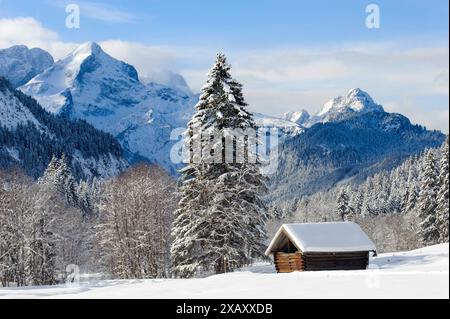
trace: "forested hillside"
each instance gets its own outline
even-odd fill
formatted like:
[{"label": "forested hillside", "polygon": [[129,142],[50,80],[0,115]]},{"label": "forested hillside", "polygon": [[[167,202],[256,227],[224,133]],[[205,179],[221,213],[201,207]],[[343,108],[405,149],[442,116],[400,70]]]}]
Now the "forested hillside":
[{"label": "forested hillside", "polygon": [[279,147],[279,166],[275,175],[271,177],[273,192],[269,198],[278,203],[286,202],[332,188],[340,182],[347,181],[358,184],[366,180],[370,176],[384,170],[389,170],[399,165],[411,155],[418,154],[428,147],[438,147],[445,140],[445,135],[437,131],[430,131],[419,125],[414,125],[405,117],[399,114],[392,114],[378,111],[374,111],[331,122],[315,124],[303,133],[288,140]]},{"label": "forested hillside", "polygon": [[103,177],[112,176],[119,173],[125,168],[126,164],[122,158],[123,154],[122,148],[115,138],[109,134],[98,130],[83,120],[72,120],[63,116],[55,116],[44,109],[32,98],[13,88],[11,84],[4,78],[0,78],[0,169],[5,169],[12,166],[17,166],[23,168],[27,174],[35,178],[40,177],[54,155],[60,156],[65,153],[74,174],[78,178]]}]

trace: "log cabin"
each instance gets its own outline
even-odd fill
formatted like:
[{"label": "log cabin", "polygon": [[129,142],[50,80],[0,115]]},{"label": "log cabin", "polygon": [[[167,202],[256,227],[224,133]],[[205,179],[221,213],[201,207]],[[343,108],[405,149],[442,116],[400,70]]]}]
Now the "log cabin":
[{"label": "log cabin", "polygon": [[369,262],[369,255],[371,251],[376,256],[376,247],[360,227],[355,222],[327,222],[323,223],[283,224],[271,242],[265,253],[268,256],[273,256],[275,266],[278,273],[284,273],[296,271],[343,270],[352,270],[367,269]]}]

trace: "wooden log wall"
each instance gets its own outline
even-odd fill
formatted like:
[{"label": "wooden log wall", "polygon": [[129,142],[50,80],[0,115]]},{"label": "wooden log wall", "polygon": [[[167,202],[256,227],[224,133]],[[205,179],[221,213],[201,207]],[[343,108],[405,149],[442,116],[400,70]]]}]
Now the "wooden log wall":
[{"label": "wooden log wall", "polygon": [[369,263],[369,252],[355,252],[321,253],[299,253],[301,252],[292,253],[276,252],[274,255],[275,266],[278,273],[287,273],[295,271],[309,271],[332,270],[353,270],[366,269]]},{"label": "wooden log wall", "polygon": [[305,253],[303,256],[304,263],[304,267],[306,271],[318,270],[351,270],[366,269],[369,263],[369,252],[339,252],[337,253]]}]

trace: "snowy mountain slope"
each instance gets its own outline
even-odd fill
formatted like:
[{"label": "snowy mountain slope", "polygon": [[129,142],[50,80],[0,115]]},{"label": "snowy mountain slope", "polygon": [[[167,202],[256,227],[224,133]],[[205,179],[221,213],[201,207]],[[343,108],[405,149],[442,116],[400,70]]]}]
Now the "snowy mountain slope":
[{"label": "snowy mountain slope", "polygon": [[213,299],[217,298],[246,299],[266,299],[350,298],[362,299],[369,298],[449,298],[449,244],[442,244],[412,251],[381,254],[377,257],[371,258],[368,270],[344,271],[298,272],[286,274],[276,274],[274,266],[266,263],[256,264],[241,271],[198,279],[111,280],[94,280],[88,277],[78,285],[69,286],[65,285],[38,287],[0,288],[0,298],[57,298],[65,299],[80,298],[84,299],[97,298],[166,298],[191,299],[200,298]]},{"label": "snowy mountain slope", "polygon": [[99,129],[111,133],[120,141],[124,148],[128,158],[131,162],[143,160],[159,164],[171,173],[175,173],[178,166],[170,161],[170,150],[175,142],[170,140],[170,135],[173,129],[185,126],[193,111],[194,106],[198,99],[188,88],[183,78],[179,75],[171,74],[167,80],[176,87],[151,82],[146,84],[139,81],[137,72],[133,66],[117,60],[105,53],[98,44],[91,42],[86,43],[20,88],[23,92],[34,97],[48,110],[56,114],[65,114],[74,119],[84,119]]},{"label": "snowy mountain slope", "polygon": [[293,122],[301,126],[302,126],[310,120],[311,116],[306,110],[302,110],[298,112],[288,112],[283,114],[282,119],[286,120],[287,121]]},{"label": "snowy mountain slope", "polygon": [[35,178],[39,177],[46,168],[53,154],[60,155],[64,153],[70,161],[74,175],[79,178],[100,177],[108,177],[117,175],[127,167],[127,163],[122,157],[123,152],[120,146],[112,136],[100,131],[83,121],[73,121],[63,117],[57,117],[47,112],[33,99],[14,89],[6,79],[0,77],[0,170],[15,165],[22,167],[26,173]]},{"label": "snowy mountain slope", "polygon": [[0,50],[0,76],[6,77],[15,88],[26,83],[35,76],[43,71],[54,63],[53,57],[47,52],[41,49],[37,48],[30,49],[23,45],[19,45]]},{"label": "snowy mountain slope", "polygon": [[42,126],[30,111],[30,110],[23,105],[14,95],[13,91],[7,90],[4,85],[3,87],[0,87],[0,125],[9,130],[14,130],[19,125],[27,125],[29,122],[38,127],[42,128]]},{"label": "snowy mountain slope", "polygon": [[159,71],[145,77],[140,77],[140,81],[145,84],[156,83],[166,87],[169,87],[182,92],[186,93],[191,94],[191,91],[185,79],[179,74],[175,73],[171,71],[166,70],[164,71]]},{"label": "snowy mountain slope", "polygon": [[301,125],[289,119],[280,118],[259,113],[253,113],[254,119],[256,123],[259,127],[272,128],[278,128],[280,131],[280,137],[283,139],[289,137],[295,136],[302,133],[304,130]]},{"label": "snowy mountain slope", "polygon": [[[191,117],[198,99],[196,95],[155,83],[146,84],[147,96],[145,100],[129,114],[117,119],[124,129],[117,136],[119,140],[126,149],[137,155],[137,160],[142,157],[160,165],[174,176],[180,165],[173,163],[170,158],[170,152],[176,141],[171,139],[171,134],[174,129],[184,129]],[[134,158],[131,158],[131,162],[135,162]]]}]

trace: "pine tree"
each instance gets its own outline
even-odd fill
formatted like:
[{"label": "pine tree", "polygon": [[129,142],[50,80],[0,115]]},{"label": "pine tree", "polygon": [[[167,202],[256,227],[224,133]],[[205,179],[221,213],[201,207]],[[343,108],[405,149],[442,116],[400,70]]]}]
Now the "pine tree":
[{"label": "pine tree", "polygon": [[342,221],[348,221],[352,214],[352,211],[349,204],[349,197],[346,190],[342,188],[338,196],[337,203],[337,213],[339,217]]},{"label": "pine tree", "polygon": [[[257,141],[251,135],[231,136],[233,148],[226,143],[230,136],[230,130],[256,130],[256,126],[251,114],[247,110],[242,91],[242,85],[233,79],[230,74],[231,68],[223,54],[218,54],[215,64],[210,71],[195,112],[186,132],[187,166],[181,171],[180,188],[182,196],[175,214],[172,234],[174,238],[171,250],[174,274],[183,277],[193,277],[199,270],[220,272],[229,271],[251,262],[253,258],[261,256],[264,250],[265,232],[265,222],[267,218],[266,207],[260,197],[260,192],[265,189],[264,179],[259,171],[259,160],[252,161],[251,145]],[[243,155],[237,150],[244,150]]]},{"label": "pine tree", "polygon": [[91,194],[90,187],[91,187],[87,181],[81,181],[78,185],[76,190],[77,206],[82,210],[83,214],[83,215],[87,215],[91,213],[93,209]]},{"label": "pine tree", "polygon": [[419,195],[419,191],[416,183],[414,181],[413,183],[409,185],[408,192],[408,198],[403,210],[402,211],[403,214],[407,214],[414,211],[416,208]]},{"label": "pine tree", "polygon": [[354,209],[354,213],[357,215],[362,215],[363,213],[363,204],[364,200],[363,193],[361,192],[357,192],[355,193],[354,206],[353,204]]},{"label": "pine tree", "polygon": [[57,182],[58,187],[61,191],[65,197],[66,201],[69,205],[75,205],[77,201],[76,192],[76,183],[71,171],[70,167],[67,161],[65,154],[63,154],[60,160],[60,166],[58,170],[57,179],[56,184]]},{"label": "pine tree", "polygon": [[437,195],[437,223],[440,235],[440,242],[449,242],[449,231],[448,233],[449,226],[449,141],[448,136],[442,148],[442,155],[440,163],[440,168],[439,181],[440,185],[438,194]]},{"label": "pine tree", "polygon": [[425,156],[425,159],[423,165],[423,173],[421,179],[421,185],[417,208],[419,217],[421,221],[419,226],[420,226],[418,233],[420,239],[423,245],[429,245],[436,244],[439,239],[439,231],[437,227],[436,214],[437,201],[438,183],[437,163],[432,150],[428,150]]},{"label": "pine tree", "polygon": [[63,154],[59,160],[55,155],[53,157],[43,175],[40,179],[39,183],[48,185],[53,187],[57,193],[58,193],[65,199],[67,204],[72,205],[76,205],[77,201],[76,182],[73,176],[65,155]]},{"label": "pine tree", "polygon": [[407,214],[414,211],[416,207],[418,199],[417,175],[413,166],[410,166],[408,172],[408,178],[406,187],[405,196],[403,197],[402,208],[402,213],[406,215]]}]

